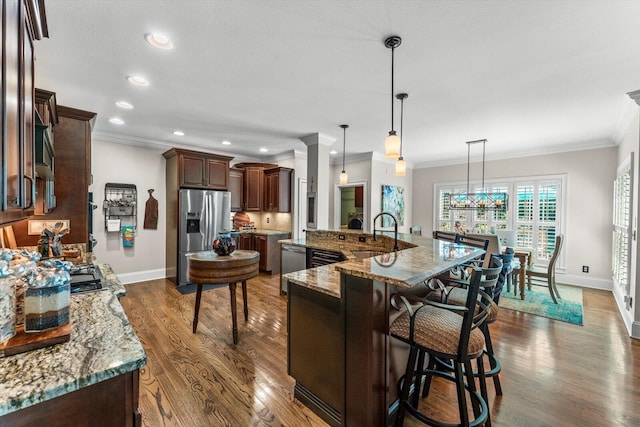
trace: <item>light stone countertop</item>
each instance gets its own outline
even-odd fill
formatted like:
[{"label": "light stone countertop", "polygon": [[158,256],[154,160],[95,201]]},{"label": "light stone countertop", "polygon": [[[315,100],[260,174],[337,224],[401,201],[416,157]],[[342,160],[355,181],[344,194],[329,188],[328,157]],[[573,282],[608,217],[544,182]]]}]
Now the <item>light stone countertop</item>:
[{"label": "light stone countertop", "polygon": [[[457,265],[482,255],[483,250],[453,243],[435,240],[431,238],[402,233],[398,235],[398,245],[401,250],[393,252],[393,239],[386,233],[375,241],[371,241],[371,235],[360,233],[345,233],[341,231],[317,231],[308,235],[306,239],[295,239],[281,240],[280,243],[341,252],[348,261],[286,274],[284,277],[294,283],[341,299],[340,272],[363,278],[380,281],[394,285],[410,288],[422,283],[426,280],[450,269]],[[388,253],[360,260],[352,252],[362,250],[374,250]],[[345,235],[345,240],[339,240],[338,235]],[[363,236],[367,242],[359,241]]]},{"label": "light stone countertop", "polygon": [[72,324],[70,341],[60,344],[0,359],[0,416],[36,404],[142,367],[146,364],[146,354],[118,299],[125,294],[124,287],[108,265],[97,263],[109,287],[103,290],[71,295],[70,314]]}]

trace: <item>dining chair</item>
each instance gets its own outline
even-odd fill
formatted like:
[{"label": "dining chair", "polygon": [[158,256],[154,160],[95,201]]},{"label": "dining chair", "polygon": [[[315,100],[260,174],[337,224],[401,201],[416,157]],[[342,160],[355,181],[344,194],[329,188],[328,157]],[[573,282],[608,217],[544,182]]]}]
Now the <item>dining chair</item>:
[{"label": "dining chair", "polygon": [[[478,248],[482,249],[486,252],[478,259],[485,260],[487,250],[489,246],[490,240],[483,236],[479,236],[458,234],[456,236],[455,242],[461,244]],[[487,257],[487,262],[484,264],[487,264],[489,260]]]},{"label": "dining chair", "polygon": [[[489,316],[491,304],[491,297],[485,290],[481,290],[482,269],[475,267],[472,272],[468,284],[466,300],[463,306],[436,302],[401,292],[395,293],[391,298],[392,305],[402,312],[392,323],[389,330],[392,337],[408,344],[410,349],[405,372],[399,383],[399,404],[396,416],[395,426],[403,426],[406,412],[426,424],[438,426],[453,425],[419,411],[420,390],[423,385],[423,397],[428,395],[431,379],[438,377],[455,383],[460,422],[461,426],[480,425],[489,421],[489,413],[486,401],[486,384],[482,357],[485,345],[484,335],[479,327]],[[453,373],[440,369],[436,365],[436,358],[451,361]],[[476,360],[479,383],[481,392],[477,392],[472,364]],[[467,405],[467,395],[470,399],[474,419],[470,420]],[[425,359],[427,355],[428,359],[425,369]]]},{"label": "dining chair", "polygon": [[[529,266],[526,270],[527,284],[530,289],[532,281],[537,281],[541,284],[546,284],[547,287],[554,303],[557,304],[557,298],[561,298],[557,289],[555,277],[555,267],[564,239],[563,235],[557,235],[555,239],[555,247],[548,264],[547,268],[541,267],[537,267],[534,265]],[[519,285],[524,287],[524,284]]]},{"label": "dining chair", "polygon": [[[509,267],[509,263],[503,263],[503,256],[499,254],[491,254],[489,267],[482,268],[482,277],[480,285],[481,289],[491,296],[492,300],[490,303],[490,312],[485,322],[480,326],[485,338],[485,348],[484,355],[486,355],[489,362],[488,368],[484,373],[485,378],[493,377],[494,387],[497,395],[503,395],[499,377],[501,370],[501,364],[498,358],[495,354],[490,333],[489,325],[497,321],[499,312],[498,301],[505,282]],[[461,305],[465,305],[467,290],[469,285],[467,280],[454,280],[448,284],[453,286],[458,285],[458,287],[453,287],[448,294],[444,302],[448,304]],[[474,376],[478,376],[477,371]]]},{"label": "dining chair", "polygon": [[455,242],[457,238],[458,234],[454,232],[450,232],[438,230],[434,230],[436,231],[433,231],[433,238],[439,240],[447,241],[451,242]]}]

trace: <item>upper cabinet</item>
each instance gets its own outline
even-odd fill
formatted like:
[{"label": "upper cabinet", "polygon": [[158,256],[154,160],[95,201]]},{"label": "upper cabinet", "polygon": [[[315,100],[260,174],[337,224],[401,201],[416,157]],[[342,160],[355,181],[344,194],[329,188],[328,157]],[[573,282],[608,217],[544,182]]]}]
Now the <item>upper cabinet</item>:
[{"label": "upper cabinet", "polygon": [[[241,210],[246,211],[291,212],[291,198],[292,192],[291,188],[293,172],[293,169],[283,167],[279,167],[275,164],[267,163],[259,163],[243,162],[234,165],[234,171],[242,171],[243,200],[240,202]],[[234,191],[232,188],[232,211],[233,209]]]},{"label": "upper cabinet", "polygon": [[262,211],[262,203],[264,179],[264,170],[262,167],[254,166],[249,166],[244,169],[244,211]]},{"label": "upper cabinet", "polygon": [[244,178],[244,172],[242,169],[230,168],[229,171],[229,186],[231,207],[231,211],[234,212],[242,211],[244,204],[244,192],[243,188]]},{"label": "upper cabinet", "polygon": [[291,191],[292,175],[293,169],[280,167],[264,170],[264,211],[275,212],[282,212],[286,213],[291,211]]},{"label": "upper cabinet", "polygon": [[180,149],[173,148],[162,154],[167,160],[167,172],[176,174],[179,186],[185,188],[197,188],[219,190],[229,190],[229,161],[233,158],[231,157]]},{"label": "upper cabinet", "polygon": [[48,36],[46,21],[44,10],[40,8],[41,2],[34,0],[5,0],[0,2],[2,25],[2,60],[1,92],[3,109],[0,115],[0,122],[2,126],[2,146],[0,150],[1,175],[0,190],[0,223],[12,222],[32,215],[34,211],[35,193],[34,140],[34,41]]},{"label": "upper cabinet", "polygon": [[35,154],[36,182],[36,198],[35,215],[46,214],[55,208],[57,201],[55,194],[55,148],[54,139],[55,127],[58,123],[57,106],[55,92],[35,88]]}]

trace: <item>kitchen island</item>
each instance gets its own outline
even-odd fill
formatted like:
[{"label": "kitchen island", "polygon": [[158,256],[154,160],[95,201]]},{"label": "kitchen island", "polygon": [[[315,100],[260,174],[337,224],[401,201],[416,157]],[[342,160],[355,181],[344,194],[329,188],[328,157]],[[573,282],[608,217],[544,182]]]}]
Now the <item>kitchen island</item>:
[{"label": "kitchen island", "polygon": [[108,265],[96,263],[100,268],[106,283],[105,289],[97,291],[72,295],[70,305],[71,337],[68,342],[0,359],[0,425],[14,426],[31,425],[61,426],[66,425],[102,425],[125,426],[142,425],[138,405],[138,393],[139,369],[146,364],[146,355],[117,298],[125,294],[124,288]]},{"label": "kitchen island", "polygon": [[[296,381],[294,396],[333,426],[386,426],[392,423],[397,405],[397,382],[406,367],[407,348],[403,343],[389,338],[388,326],[398,313],[393,310],[389,303],[391,295],[398,290],[424,292],[426,280],[446,271],[459,264],[482,255],[483,250],[413,235],[399,235],[398,245],[401,250],[393,253],[394,238],[380,236],[373,242],[369,234],[323,231],[308,233],[306,239],[288,240],[283,243],[341,251],[348,261],[286,274],[289,287],[288,300],[288,372]],[[365,255],[378,252],[383,252],[371,258]]]}]

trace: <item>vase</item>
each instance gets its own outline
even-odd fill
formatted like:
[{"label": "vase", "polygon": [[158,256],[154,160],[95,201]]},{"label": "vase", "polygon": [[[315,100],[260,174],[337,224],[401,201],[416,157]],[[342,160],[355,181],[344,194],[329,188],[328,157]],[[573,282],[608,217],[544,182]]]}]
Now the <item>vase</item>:
[{"label": "vase", "polygon": [[218,235],[213,244],[213,249],[216,254],[220,256],[225,256],[231,254],[235,249],[235,243],[232,237],[230,232],[226,230],[218,231]]}]

